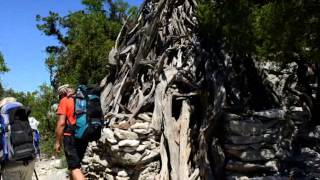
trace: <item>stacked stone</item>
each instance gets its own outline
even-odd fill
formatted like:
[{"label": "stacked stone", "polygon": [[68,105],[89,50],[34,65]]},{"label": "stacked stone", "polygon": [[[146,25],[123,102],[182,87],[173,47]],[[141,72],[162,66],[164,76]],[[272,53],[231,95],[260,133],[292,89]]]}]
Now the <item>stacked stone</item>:
[{"label": "stacked stone", "polygon": [[86,176],[90,179],[126,180],[133,179],[149,179],[156,176],[156,175],[160,170],[160,158],[159,154],[160,150],[159,145],[156,141],[152,130],[149,128],[150,122],[137,122],[131,126],[125,121],[110,127],[102,129],[102,135],[98,142],[91,142],[83,161],[85,173],[87,172]]},{"label": "stacked stone", "polygon": [[[298,66],[294,62],[286,65],[286,68],[280,67],[278,63],[264,62],[259,62],[258,65],[259,69],[263,69],[265,72],[266,79],[271,83],[275,93],[282,101],[282,103],[287,110],[287,115],[286,120],[289,125],[290,123],[290,128],[283,127],[282,131],[290,131],[287,133],[291,133],[291,137],[284,138],[285,142],[289,142],[290,146],[285,148],[288,155],[281,158],[281,165],[280,174],[293,179],[320,179],[320,168],[319,164],[320,150],[319,146],[320,142],[320,130],[319,121],[312,122],[312,115],[311,111],[312,105],[312,98],[316,97],[316,91],[312,91],[311,96],[306,93],[304,96],[298,95],[297,91],[304,92],[297,84],[297,72]],[[310,77],[316,75],[312,68],[309,64],[308,71],[309,80],[308,77],[306,80],[313,89],[318,86],[317,84],[316,77]]]},{"label": "stacked stone", "polygon": [[275,109],[269,111],[249,113],[251,115],[239,115],[230,113],[225,115],[225,134],[223,146],[222,145],[226,158],[225,171],[227,179],[263,179],[268,178],[279,179],[283,179],[279,172],[280,167],[279,165],[281,160],[290,154],[286,150],[290,146],[290,142],[283,139],[287,136],[283,130],[287,121],[284,120],[284,111]]},{"label": "stacked stone", "polygon": [[293,142],[292,143],[292,151],[290,156],[284,160],[282,164],[283,164],[284,168],[282,173],[294,179],[320,179],[320,150],[319,146],[320,142],[320,126],[307,125],[307,123],[303,123],[304,118],[298,118],[306,115],[301,112],[299,116],[296,112],[293,117],[295,117],[294,121],[293,121],[295,129]]},{"label": "stacked stone", "polygon": [[225,115],[225,134],[222,148],[226,156],[225,172],[227,179],[243,180],[241,179],[259,180],[270,179],[274,180],[291,179],[320,179],[320,155],[319,151],[320,133],[320,126],[308,127],[306,121],[308,121],[308,112],[301,107],[290,107],[290,111],[285,112],[282,110],[270,110],[262,112],[254,112],[249,114],[234,114],[230,113]]}]

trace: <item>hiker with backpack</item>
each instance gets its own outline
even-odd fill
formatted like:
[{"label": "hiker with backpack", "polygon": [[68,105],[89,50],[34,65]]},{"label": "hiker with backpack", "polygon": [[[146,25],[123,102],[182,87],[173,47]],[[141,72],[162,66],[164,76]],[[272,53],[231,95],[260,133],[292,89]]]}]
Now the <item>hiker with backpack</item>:
[{"label": "hiker with backpack", "polygon": [[56,138],[55,149],[58,154],[61,150],[61,142],[63,138],[65,155],[68,164],[68,168],[71,172],[71,179],[76,180],[80,180],[84,179],[84,175],[81,171],[81,163],[85,153],[89,141],[99,140],[101,134],[102,120],[102,112],[100,102],[99,93],[96,92],[85,86],[80,86],[75,90],[66,84],[67,85],[60,86],[58,89],[60,100],[57,112],[58,118],[56,129]]},{"label": "hiker with backpack", "polygon": [[0,108],[1,113],[0,118],[0,132],[1,136],[0,151],[1,173],[3,180],[31,180],[33,172],[35,172],[35,157],[36,151],[34,143],[33,132],[30,126],[28,118],[30,111],[28,108],[24,107],[21,103],[17,102],[15,98],[11,97],[7,97],[0,101]]}]

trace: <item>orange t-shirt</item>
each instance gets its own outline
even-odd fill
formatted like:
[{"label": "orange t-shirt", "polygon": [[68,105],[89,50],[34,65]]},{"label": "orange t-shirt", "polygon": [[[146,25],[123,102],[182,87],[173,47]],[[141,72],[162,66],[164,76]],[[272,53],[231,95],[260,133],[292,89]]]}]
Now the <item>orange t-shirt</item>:
[{"label": "orange t-shirt", "polygon": [[74,111],[74,98],[70,97],[63,97],[60,101],[57,112],[57,115],[66,115],[68,123],[68,124],[73,125],[76,123],[76,119]]}]

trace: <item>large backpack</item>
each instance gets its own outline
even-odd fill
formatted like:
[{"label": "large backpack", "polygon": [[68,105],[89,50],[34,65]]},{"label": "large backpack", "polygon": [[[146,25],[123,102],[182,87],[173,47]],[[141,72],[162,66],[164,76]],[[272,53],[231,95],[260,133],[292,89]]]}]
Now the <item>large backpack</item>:
[{"label": "large backpack", "polygon": [[16,161],[33,159],[35,156],[35,150],[33,138],[33,132],[30,126],[29,122],[28,117],[31,111],[25,107],[21,104],[17,102],[11,102],[13,103],[8,103],[4,105],[1,109],[1,114],[0,119],[1,129],[0,154],[0,161],[4,162],[12,160]]},{"label": "large backpack", "polygon": [[103,114],[101,109],[100,96],[99,98],[100,93],[97,89],[86,87],[88,86],[83,85],[79,85],[76,90],[75,101],[75,112],[76,118],[75,137],[86,141],[95,141],[99,139],[101,135],[102,121]]}]

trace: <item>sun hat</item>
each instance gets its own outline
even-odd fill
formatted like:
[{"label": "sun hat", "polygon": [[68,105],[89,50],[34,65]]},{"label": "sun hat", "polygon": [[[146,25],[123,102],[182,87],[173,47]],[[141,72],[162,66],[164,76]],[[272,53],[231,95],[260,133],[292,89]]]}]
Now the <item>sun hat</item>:
[{"label": "sun hat", "polygon": [[3,98],[0,102],[0,107],[1,107],[8,103],[13,102],[17,102],[16,98],[12,97],[7,97]]},{"label": "sun hat", "polygon": [[69,84],[65,84],[63,85],[57,88],[59,89],[57,90],[59,95],[62,95],[67,94],[68,90],[69,87],[70,89],[70,85]]}]

